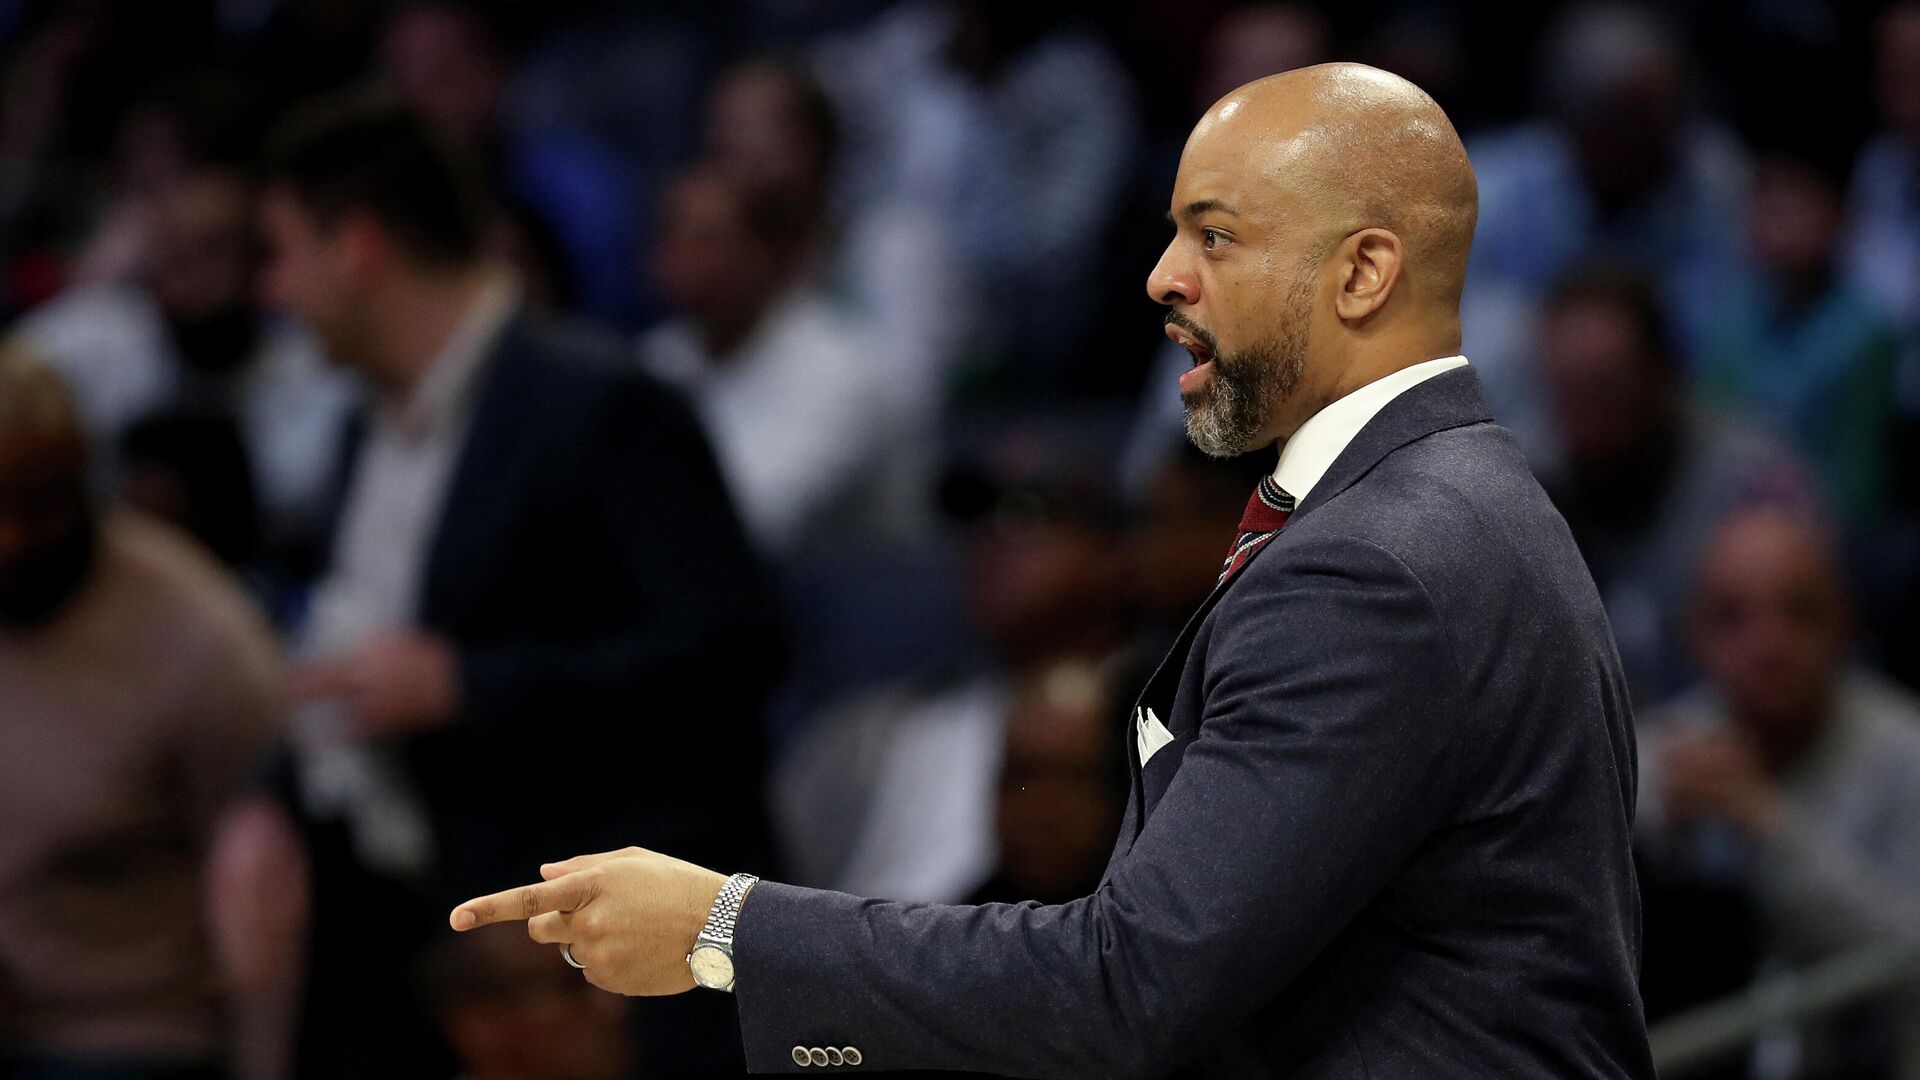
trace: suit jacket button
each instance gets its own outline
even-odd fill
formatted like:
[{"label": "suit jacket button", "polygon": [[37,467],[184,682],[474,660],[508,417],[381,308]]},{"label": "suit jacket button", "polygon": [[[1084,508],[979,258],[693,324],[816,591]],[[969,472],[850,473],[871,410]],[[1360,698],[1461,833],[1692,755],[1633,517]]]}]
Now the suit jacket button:
[{"label": "suit jacket button", "polygon": [[810,1060],[811,1064],[815,1066],[826,1066],[829,1062],[829,1058],[825,1049],[818,1047],[814,1047],[809,1050]]},{"label": "suit jacket button", "polygon": [[844,1048],[842,1051],[844,1062],[847,1066],[859,1066],[862,1062],[862,1055],[858,1048],[850,1046]]},{"label": "suit jacket button", "polygon": [[805,1067],[811,1064],[811,1058],[808,1049],[802,1046],[794,1046],[791,1052],[792,1059],[797,1066]]},{"label": "suit jacket button", "polygon": [[842,1050],[832,1047],[826,1047],[825,1050],[828,1060],[827,1064],[831,1066],[840,1066],[844,1064],[844,1056]]}]

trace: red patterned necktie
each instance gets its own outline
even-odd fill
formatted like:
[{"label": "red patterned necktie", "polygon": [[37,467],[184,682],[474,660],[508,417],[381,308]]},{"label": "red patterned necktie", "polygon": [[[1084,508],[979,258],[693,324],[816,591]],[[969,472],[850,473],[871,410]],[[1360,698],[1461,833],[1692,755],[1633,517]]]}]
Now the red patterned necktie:
[{"label": "red patterned necktie", "polygon": [[1295,506],[1294,498],[1279,487],[1269,475],[1262,479],[1249,499],[1235,542],[1226,559],[1217,584],[1224,584],[1249,561],[1256,552],[1274,537],[1287,522]]}]

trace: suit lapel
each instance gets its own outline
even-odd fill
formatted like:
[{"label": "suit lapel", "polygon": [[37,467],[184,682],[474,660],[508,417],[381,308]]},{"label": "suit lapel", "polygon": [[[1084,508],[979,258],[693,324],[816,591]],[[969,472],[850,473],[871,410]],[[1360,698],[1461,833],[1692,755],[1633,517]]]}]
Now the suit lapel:
[{"label": "suit lapel", "polygon": [[[1443,430],[1488,421],[1492,418],[1478,379],[1470,366],[1443,372],[1404,391],[1371,419],[1345,448],[1287,522],[1287,528],[1296,528],[1299,518],[1359,481],[1391,452],[1411,442]],[[1141,731],[1148,710],[1163,719],[1171,717],[1175,695],[1198,631],[1231,586],[1246,577],[1249,567],[1243,567],[1232,579],[1216,586],[1190,618],[1141,691],[1128,714],[1127,750],[1133,789],[1113,859],[1123,855],[1143,828],[1151,808],[1147,806]],[[1275,544],[1268,543],[1249,556],[1249,563]]]},{"label": "suit lapel", "polygon": [[480,568],[497,564],[489,557],[490,545],[506,542],[508,513],[515,499],[524,493],[524,484],[516,476],[528,459],[520,432],[525,429],[525,413],[537,399],[537,364],[530,355],[524,314],[516,314],[505,323],[484,361],[471,416],[438,516],[424,572],[419,609],[424,626],[443,627],[458,620],[462,592],[455,583],[472,580]]}]

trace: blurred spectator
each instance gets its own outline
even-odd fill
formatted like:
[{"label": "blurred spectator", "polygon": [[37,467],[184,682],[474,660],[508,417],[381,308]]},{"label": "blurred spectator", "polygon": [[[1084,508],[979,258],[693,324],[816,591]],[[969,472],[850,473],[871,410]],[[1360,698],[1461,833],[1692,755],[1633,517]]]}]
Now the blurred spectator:
[{"label": "blurred spectator", "polygon": [[[334,897],[345,910],[316,910],[314,993],[304,1047],[318,1075],[431,1075],[428,1049],[379,1043],[385,1030],[408,1038],[404,989],[381,977],[445,927],[439,908],[518,879],[558,853],[599,851],[634,843],[694,853],[718,866],[765,863],[758,707],[778,665],[772,606],[692,411],[632,365],[619,341],[522,314],[512,277],[484,253],[488,204],[472,166],[415,113],[375,97],[320,106],[286,131],[269,158],[263,220],[272,248],[266,287],[310,326],[335,360],[360,372],[376,390],[348,469],[329,568],[315,595],[297,690],[304,702],[296,746],[298,797],[319,852],[344,831],[348,865],[315,860],[316,895]],[[729,1003],[691,995],[638,1008],[650,1062],[662,1073],[738,1066]],[[417,908],[379,900],[379,885],[342,896],[337,877],[360,872],[419,898]],[[527,746],[557,734],[553,718],[566,717],[557,768],[528,770]],[[716,798],[700,758],[723,745],[727,790]],[[367,955],[365,922],[395,939]],[[696,708],[699,723],[647,720]]]},{"label": "blurred spectator", "polygon": [[1225,460],[1210,458],[1182,437],[1151,475],[1128,528],[1126,588],[1134,618],[1141,623],[1141,652],[1157,659],[1170,647],[1182,627],[1219,582],[1221,562],[1234,543],[1241,515],[1259,480],[1273,471],[1272,456],[1256,452]]},{"label": "blurred spectator", "polygon": [[1679,631],[1690,574],[1715,523],[1739,506],[1761,501],[1808,508],[1817,500],[1806,469],[1788,448],[1756,430],[1698,408],[1685,397],[1662,310],[1648,281],[1624,272],[1599,267],[1564,280],[1547,300],[1540,339],[1542,367],[1557,438],[1557,463],[1542,480],[1566,520],[1600,588],[1636,703],[1660,700],[1690,682],[1690,667]]},{"label": "blurred spectator", "polygon": [[1920,5],[1909,1],[1889,4],[1874,23],[1875,87],[1883,129],[1861,149],[1851,188],[1849,266],[1858,284],[1878,297],[1900,320],[1905,336],[1906,361],[1903,374],[1903,403],[1909,415],[1920,415]]},{"label": "blurred spectator", "polygon": [[973,292],[992,318],[976,329],[983,352],[1008,359],[999,373],[1018,385],[1056,385],[1071,369],[1098,298],[1091,294],[1105,255],[1104,238],[1132,170],[1139,134],[1132,88],[1109,47],[1094,31],[1069,17],[1070,4],[1047,2],[1011,6],[972,0],[916,0],[898,5],[865,28],[822,44],[816,69],[837,102],[850,145],[849,175],[861,182],[849,199],[899,198],[919,207],[944,225]]},{"label": "blurred spectator", "polygon": [[631,1080],[638,1060],[622,999],[597,989],[564,964],[555,965],[552,948],[533,943],[522,931],[444,936],[430,948],[420,981],[427,1005],[463,1068],[463,1080]]},{"label": "blurred spectator", "polygon": [[255,495],[241,435],[229,417],[183,413],[157,413],[135,423],[124,435],[120,448],[121,499],[125,504],[184,530],[230,568],[245,568],[258,553],[260,537]]},{"label": "blurred spectator", "polygon": [[710,99],[705,147],[710,161],[772,200],[785,201],[823,230],[811,276],[824,291],[847,304],[871,328],[890,401],[890,409],[907,429],[918,433],[902,450],[933,449],[945,385],[958,360],[964,329],[974,315],[947,235],[934,215],[902,198],[871,195],[856,199],[843,198],[839,126],[824,89],[800,67],[763,59],[736,66],[720,77]]},{"label": "blurred spectator", "polygon": [[896,373],[882,362],[870,327],[857,322],[816,288],[804,275],[818,222],[808,207],[748,186],[729,173],[702,167],[683,176],[667,191],[651,272],[680,317],[653,330],[639,342],[643,363],[656,374],[687,389],[711,432],[725,473],[753,535],[766,550],[784,559],[851,534],[888,531],[887,469],[912,432],[894,408],[897,393],[889,384]]},{"label": "blurred spectator", "polygon": [[70,383],[91,438],[100,446],[117,446],[137,422],[157,412],[226,416],[238,424],[263,517],[256,525],[273,555],[295,560],[321,530],[328,476],[352,400],[351,383],[328,369],[308,335],[263,311],[254,296],[259,257],[253,218],[255,196],[236,172],[209,168],[189,171],[158,194],[153,201],[144,265],[137,281],[80,286],[29,314],[16,329],[47,355]]},{"label": "blurred spectator", "polygon": [[472,5],[435,0],[410,0],[399,5],[380,30],[378,52],[382,67],[397,93],[450,136],[461,140],[489,168],[495,187],[517,206],[515,239],[540,243],[550,239],[562,259],[571,297],[587,310],[601,316],[623,316],[630,311],[632,239],[635,227],[630,169],[596,139],[563,126],[519,124],[503,106],[508,91],[509,59],[492,21]]},{"label": "blurred spectator", "polygon": [[949,510],[967,523],[966,600],[971,621],[985,640],[990,654],[944,670],[867,690],[825,709],[782,761],[774,793],[787,846],[802,880],[894,899],[954,902],[965,898],[991,874],[995,861],[992,806],[1006,721],[1017,685],[1059,659],[1101,660],[1125,642],[1115,516],[1104,469],[1064,436],[1018,431],[997,440],[981,469],[956,470],[945,491]]},{"label": "blurred spectator", "polygon": [[1728,298],[1720,304],[1700,355],[1696,377],[1706,400],[1734,413],[1749,415],[1792,437],[1815,470],[1835,513],[1858,534],[1882,520],[1892,477],[1892,439],[1897,412],[1894,379],[1899,344],[1896,327],[1875,298],[1836,275],[1835,250],[1843,224],[1844,179],[1835,167],[1811,156],[1775,152],[1756,162],[1751,219],[1747,227],[1753,268],[1739,275]]},{"label": "blurred spectator", "polygon": [[128,511],[99,508],[86,491],[84,440],[68,395],[52,373],[9,344],[0,348],[0,729],[9,747],[0,774],[0,967],[0,1076],[174,1079],[224,1076],[232,1007],[217,956],[224,922],[209,907],[205,866],[221,814],[280,731],[279,656],[266,624],[215,564],[174,532]]},{"label": "blurred spectator", "polygon": [[1331,33],[1325,17],[1311,6],[1283,3],[1255,3],[1229,8],[1206,34],[1203,63],[1193,103],[1196,116],[1241,85],[1272,74],[1324,62],[1331,54]]},{"label": "blurred spectator", "polygon": [[[1765,953],[1796,968],[1860,946],[1920,946],[1920,699],[1848,663],[1849,613],[1835,552],[1816,529],[1799,518],[1764,509],[1737,513],[1717,530],[1701,557],[1691,620],[1693,643],[1706,679],[1705,685],[1643,719],[1640,826],[1653,864],[1665,874],[1734,881],[1751,895],[1760,913]],[[1755,1075],[1813,1079],[1892,1075],[1885,1050],[1853,1016],[1764,1038],[1754,1056]],[[1910,1011],[1899,1019],[1907,1039],[1920,1035],[1920,1018]]]},{"label": "blurred spectator", "polygon": [[993,820],[999,861],[992,877],[969,897],[968,903],[1039,901],[1048,904],[1061,904],[1093,893],[1108,861],[1129,793],[1129,768],[1125,745],[1125,703],[1115,700],[1115,690],[1131,695],[1136,687],[1116,685],[1109,672],[1082,659],[1047,665],[1022,677],[1008,709]]},{"label": "blurred spectator", "polygon": [[166,194],[189,173],[247,159],[264,130],[261,88],[217,67],[194,67],[165,78],[130,104],[115,125],[110,196],[98,210],[84,248],[74,257],[70,287],[140,281],[151,259],[156,215],[164,214]]},{"label": "blurred spectator", "polygon": [[633,254],[654,246],[647,219],[671,177],[681,171],[698,143],[703,90],[729,54],[697,25],[706,19],[719,24],[727,39],[738,30],[732,5],[697,3],[626,4],[596,2],[572,5],[522,4],[546,13],[545,32],[518,42],[518,62],[505,88],[501,124],[531,144],[513,163],[505,185],[518,201],[544,210],[568,253],[582,311],[638,329],[662,316]]},{"label": "blurred spectator", "polygon": [[[1692,107],[1685,56],[1671,28],[1650,8],[1610,4],[1576,8],[1559,22],[1542,50],[1548,116],[1470,141],[1469,151],[1479,180],[1481,209],[1463,304],[1464,347],[1486,386],[1495,416],[1535,452],[1550,447],[1550,422],[1531,359],[1543,291],[1579,263],[1597,258],[1627,263],[1652,276],[1661,290],[1677,297],[1718,297],[1738,259],[1746,206],[1746,168],[1742,150],[1729,132]],[[1689,352],[1717,309],[1706,303],[1684,303],[1673,309],[1676,344]]]}]

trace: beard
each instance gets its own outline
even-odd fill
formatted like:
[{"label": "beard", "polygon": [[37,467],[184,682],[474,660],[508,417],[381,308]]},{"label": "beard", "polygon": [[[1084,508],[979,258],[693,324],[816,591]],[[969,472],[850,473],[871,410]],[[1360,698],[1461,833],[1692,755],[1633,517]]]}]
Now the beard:
[{"label": "beard", "polygon": [[[1309,307],[1315,283],[1310,267],[1299,272],[1284,301],[1282,324],[1275,337],[1228,354],[1214,350],[1211,375],[1200,389],[1182,395],[1187,437],[1201,452],[1215,458],[1231,458],[1251,450],[1269,422],[1275,409],[1296,392],[1304,372],[1307,349]],[[1210,346],[1212,335],[1170,315]]]}]

